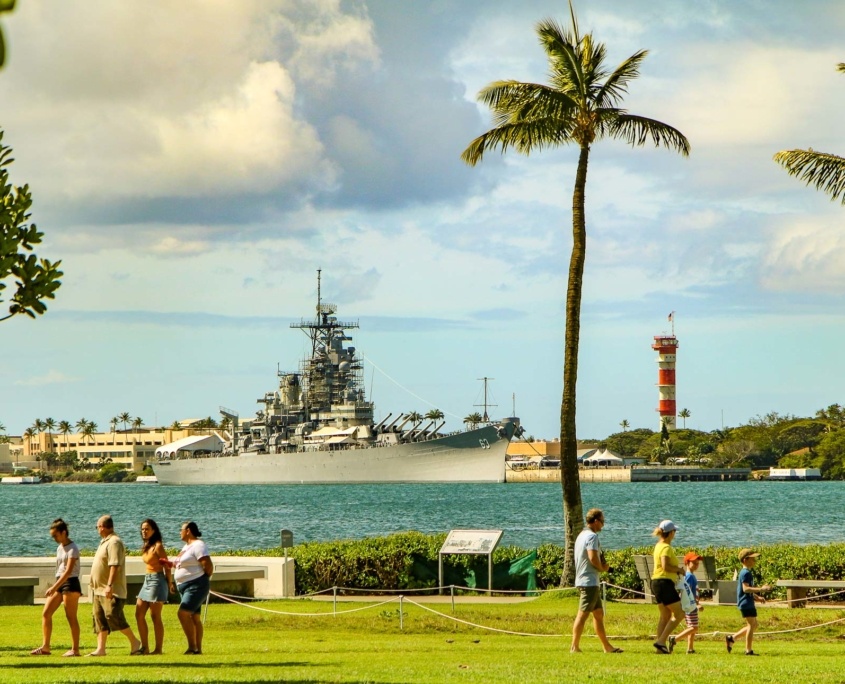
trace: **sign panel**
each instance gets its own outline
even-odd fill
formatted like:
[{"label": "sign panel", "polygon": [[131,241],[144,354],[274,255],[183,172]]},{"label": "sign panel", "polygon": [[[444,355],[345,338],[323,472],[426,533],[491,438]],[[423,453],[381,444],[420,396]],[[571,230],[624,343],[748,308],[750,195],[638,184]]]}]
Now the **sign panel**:
[{"label": "sign panel", "polygon": [[281,529],[281,548],[285,549],[293,547],[293,535],[292,531],[285,529]]},{"label": "sign panel", "polygon": [[498,544],[503,534],[503,530],[451,530],[448,535],[439,553],[444,554],[478,554],[482,555],[491,554]]}]

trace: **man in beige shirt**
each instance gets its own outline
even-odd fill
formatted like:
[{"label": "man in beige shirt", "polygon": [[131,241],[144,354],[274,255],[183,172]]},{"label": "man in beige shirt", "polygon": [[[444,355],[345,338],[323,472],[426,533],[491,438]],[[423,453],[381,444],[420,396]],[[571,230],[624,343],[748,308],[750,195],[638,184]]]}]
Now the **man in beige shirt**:
[{"label": "man in beige shirt", "polygon": [[92,605],[94,630],[97,635],[97,649],[87,655],[92,656],[105,656],[108,636],[112,631],[119,631],[129,639],[131,647],[130,655],[144,654],[140,641],[135,637],[124,616],[123,612],[127,596],[127,588],[125,566],[125,547],[122,541],[114,532],[114,526],[111,516],[101,516],[96,524],[101,540],[92,564],[90,579],[90,590],[92,594]]}]

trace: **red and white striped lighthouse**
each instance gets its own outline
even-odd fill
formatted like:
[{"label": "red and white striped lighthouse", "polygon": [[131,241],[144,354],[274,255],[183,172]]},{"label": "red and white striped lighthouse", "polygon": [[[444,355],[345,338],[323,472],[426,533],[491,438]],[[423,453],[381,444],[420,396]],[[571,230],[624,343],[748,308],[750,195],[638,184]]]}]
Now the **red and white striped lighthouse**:
[{"label": "red and white striped lighthouse", "polygon": [[[657,351],[658,375],[658,389],[659,397],[657,410],[660,417],[660,428],[664,425],[670,431],[676,429],[676,356],[679,343],[674,334],[674,324],[672,335],[659,335],[654,337],[652,348]],[[673,322],[673,314],[669,315],[669,320]]]}]

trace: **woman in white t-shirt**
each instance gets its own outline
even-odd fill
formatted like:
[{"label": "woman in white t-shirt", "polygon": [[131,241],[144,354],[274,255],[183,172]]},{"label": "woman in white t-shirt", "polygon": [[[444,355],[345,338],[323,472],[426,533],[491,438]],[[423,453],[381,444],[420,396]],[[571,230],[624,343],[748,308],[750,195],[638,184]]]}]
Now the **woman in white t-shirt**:
[{"label": "woman in white t-shirt", "polygon": [[81,596],[81,589],[79,577],[80,565],[80,552],[78,546],[68,537],[68,525],[59,517],[51,524],[50,533],[53,539],[58,543],[56,565],[55,582],[45,591],[46,600],[42,614],[42,628],[43,640],[41,646],[31,651],[31,655],[51,655],[52,617],[60,605],[64,602],[65,613],[70,627],[72,648],[62,655],[66,657],[80,656],[80,628],[77,617],[78,602]]},{"label": "woman in white t-shirt", "polygon": [[171,588],[177,589],[181,597],[181,602],[177,613],[188,643],[187,655],[198,655],[202,653],[203,626],[201,619],[201,609],[209,594],[211,576],[213,572],[213,566],[207,546],[200,538],[202,535],[195,522],[184,522],[181,528],[180,536],[185,545],[173,562],[175,569],[171,582]]}]

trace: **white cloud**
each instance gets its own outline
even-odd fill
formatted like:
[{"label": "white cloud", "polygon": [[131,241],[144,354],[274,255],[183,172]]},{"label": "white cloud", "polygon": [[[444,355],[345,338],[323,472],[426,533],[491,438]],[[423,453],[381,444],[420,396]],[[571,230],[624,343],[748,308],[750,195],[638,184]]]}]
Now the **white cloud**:
[{"label": "white cloud", "polygon": [[35,387],[76,382],[79,378],[71,376],[63,372],[52,369],[45,374],[15,381],[14,384],[18,386],[31,387]]},{"label": "white cloud", "polygon": [[782,292],[809,292],[840,293],[845,292],[845,233],[842,229],[841,220],[833,217],[804,217],[780,227],[770,241],[762,259],[761,268],[761,284],[765,289]]},{"label": "white cloud", "polygon": [[[57,5],[41,0],[22,3],[9,30],[14,37],[14,52],[0,82],[0,116],[17,158],[14,178],[25,178],[42,196],[104,199],[231,195],[287,188],[325,189],[334,183],[334,168],[314,127],[298,111],[294,72],[303,74],[309,64],[330,88],[340,67],[378,59],[368,18],[344,12],[337,1],[242,0],[238,2],[185,0],[176,4],[159,0],[139,4],[68,0]],[[295,51],[285,59],[278,38],[295,39]]]}]

